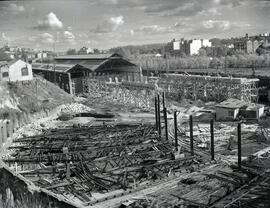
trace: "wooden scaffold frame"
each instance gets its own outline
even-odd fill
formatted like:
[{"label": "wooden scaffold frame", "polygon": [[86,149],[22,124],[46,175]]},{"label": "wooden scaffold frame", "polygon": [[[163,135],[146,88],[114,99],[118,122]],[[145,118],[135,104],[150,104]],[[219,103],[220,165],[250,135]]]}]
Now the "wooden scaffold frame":
[{"label": "wooden scaffold frame", "polygon": [[199,99],[205,101],[213,101],[220,102],[230,98],[235,98],[243,100],[247,102],[257,102],[258,96],[258,90],[257,85],[258,79],[235,78],[227,77],[216,77],[193,75],[168,74],[159,81],[158,85],[160,86],[170,95],[177,98],[185,98],[195,100]]}]

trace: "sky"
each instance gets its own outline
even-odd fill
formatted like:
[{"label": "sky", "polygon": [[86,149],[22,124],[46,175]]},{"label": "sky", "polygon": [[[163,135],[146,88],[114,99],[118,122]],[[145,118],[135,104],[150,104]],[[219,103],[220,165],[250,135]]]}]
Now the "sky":
[{"label": "sky", "polygon": [[6,44],[12,46],[25,47],[48,50],[64,51],[71,48],[78,49],[84,46],[92,48],[107,49],[114,47],[128,45],[138,45],[154,43],[166,43],[173,39],[215,38],[224,38],[245,36],[246,33],[253,35],[268,32],[270,32],[270,0],[45,0],[31,0],[27,1],[20,0],[16,1],[0,1],[0,47]]}]

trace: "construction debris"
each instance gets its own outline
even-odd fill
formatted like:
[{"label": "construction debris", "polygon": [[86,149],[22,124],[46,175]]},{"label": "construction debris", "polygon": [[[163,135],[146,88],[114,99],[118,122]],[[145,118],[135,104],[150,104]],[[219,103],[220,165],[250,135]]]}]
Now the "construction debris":
[{"label": "construction debris", "polygon": [[[213,109],[216,103],[204,103],[198,100],[196,105],[190,101],[184,101],[185,105],[165,101],[165,93],[161,95],[158,89],[156,99],[152,100],[152,92],[156,87],[143,86],[148,89],[140,93],[142,87],[133,83],[120,85],[113,83],[113,88],[115,99],[111,100],[114,96],[106,96],[109,91],[104,84],[96,82],[100,90],[87,88],[88,93],[94,93],[94,97],[90,99],[81,99],[84,104],[78,103],[60,106],[57,114],[54,118],[40,121],[22,128],[17,132],[12,144],[8,148],[8,152],[3,159],[12,172],[30,181],[36,186],[56,197],[60,196],[65,200],[78,207],[179,207],[184,208],[193,207],[197,208],[206,207],[265,207],[269,202],[270,178],[269,171],[269,126],[266,121],[253,123],[227,122],[215,122]],[[246,96],[250,96],[251,92],[246,92]],[[120,100],[116,95],[123,96]],[[143,94],[148,98],[143,100]]]}]

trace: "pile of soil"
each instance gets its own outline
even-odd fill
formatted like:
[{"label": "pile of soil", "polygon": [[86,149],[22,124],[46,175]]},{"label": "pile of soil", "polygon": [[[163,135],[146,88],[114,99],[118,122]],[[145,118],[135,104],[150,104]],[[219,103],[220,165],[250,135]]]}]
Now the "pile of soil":
[{"label": "pile of soil", "polygon": [[18,112],[23,111],[33,113],[38,112],[42,110],[50,110],[62,104],[71,103],[72,101],[72,96],[61,89],[56,85],[48,81],[41,77],[38,76],[33,79],[34,80],[22,82],[4,82],[0,83],[0,115],[12,112]]}]

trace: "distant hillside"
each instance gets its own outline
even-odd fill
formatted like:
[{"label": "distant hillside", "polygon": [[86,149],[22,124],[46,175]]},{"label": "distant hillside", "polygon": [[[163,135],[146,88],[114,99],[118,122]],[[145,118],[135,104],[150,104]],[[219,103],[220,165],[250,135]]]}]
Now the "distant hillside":
[{"label": "distant hillside", "polygon": [[52,109],[62,104],[72,102],[72,96],[61,89],[57,86],[52,83],[47,81],[40,77],[35,77],[33,81],[23,83],[17,82],[19,83],[14,83],[0,82],[0,113],[2,114],[10,112],[27,111],[31,113],[37,112],[43,109]]},{"label": "distant hillside", "polygon": [[128,57],[132,55],[141,54],[153,54],[162,53],[166,44],[167,43],[155,43],[155,44],[137,45],[133,45],[123,46],[109,49],[111,50],[109,51],[113,53],[113,52],[121,54],[125,56],[126,57]]}]

